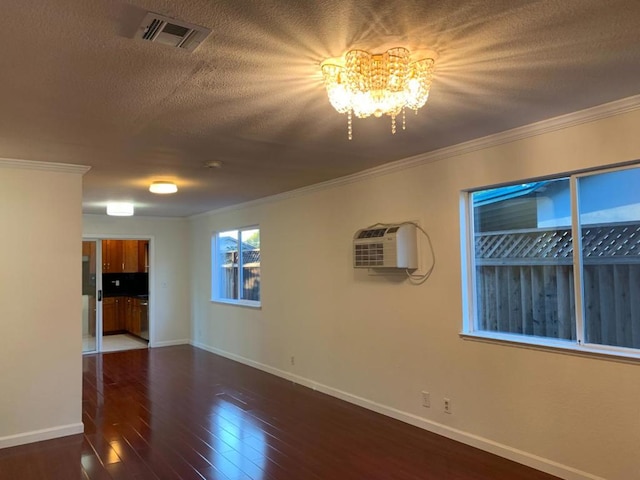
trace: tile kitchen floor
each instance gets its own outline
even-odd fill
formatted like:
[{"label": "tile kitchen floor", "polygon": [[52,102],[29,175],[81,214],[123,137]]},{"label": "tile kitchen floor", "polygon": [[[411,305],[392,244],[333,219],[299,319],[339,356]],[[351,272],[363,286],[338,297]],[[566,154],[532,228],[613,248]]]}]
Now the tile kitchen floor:
[{"label": "tile kitchen floor", "polygon": [[[148,342],[132,335],[124,334],[120,334],[116,335],[109,335],[103,336],[102,343],[102,352],[110,352],[127,350],[148,348]],[[95,346],[95,339],[91,337],[83,337],[83,350],[86,351]]]}]

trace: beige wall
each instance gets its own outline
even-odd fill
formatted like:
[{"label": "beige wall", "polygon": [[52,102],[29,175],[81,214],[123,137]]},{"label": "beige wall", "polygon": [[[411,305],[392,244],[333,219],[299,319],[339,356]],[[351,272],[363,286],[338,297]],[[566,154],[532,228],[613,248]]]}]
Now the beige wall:
[{"label": "beige wall", "polygon": [[[429,429],[568,478],[601,478],[624,480],[640,477],[637,449],[640,444],[640,364],[461,339],[462,320],[460,234],[460,190],[626,161],[640,159],[640,111],[634,111],[383,175],[264,202],[195,217],[191,221],[193,343]],[[431,234],[438,262],[432,278],[420,287],[393,278],[373,277],[351,267],[352,236],[357,229],[378,222],[390,222],[417,219]],[[210,303],[210,238],[213,230],[260,224],[262,249],[262,309],[255,309]],[[421,407],[421,390],[431,392],[432,408]],[[452,400],[453,414],[443,414],[442,401],[445,396]]]},{"label": "beige wall", "polygon": [[[65,435],[82,432],[81,413],[82,351],[81,336],[81,210],[82,180],[81,173],[66,173],[33,169],[34,161],[24,168],[3,166],[0,159],[0,441],[0,448]],[[49,164],[46,169],[55,170],[55,164]]]},{"label": "beige wall", "polygon": [[187,220],[177,218],[135,217],[110,217],[106,215],[83,215],[83,235],[96,237],[139,238],[152,237],[150,253],[152,262],[149,276],[150,300],[151,345],[156,347],[184,343],[188,343],[190,336],[190,310],[188,262],[189,230]]}]

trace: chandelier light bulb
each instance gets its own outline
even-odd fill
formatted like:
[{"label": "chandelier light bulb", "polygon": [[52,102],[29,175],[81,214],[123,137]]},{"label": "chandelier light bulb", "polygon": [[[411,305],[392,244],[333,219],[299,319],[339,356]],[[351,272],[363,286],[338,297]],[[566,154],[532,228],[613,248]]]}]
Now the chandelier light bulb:
[{"label": "chandelier light bulb", "polygon": [[433,76],[434,58],[426,58],[411,62],[409,49],[398,47],[383,52],[373,54],[363,50],[350,50],[345,54],[343,62],[325,61],[321,66],[325,86],[331,105],[340,113],[346,113],[348,118],[348,138],[352,139],[352,114],[361,119],[371,116],[379,117],[386,115],[391,116],[391,131],[396,134],[396,116],[402,114],[402,129],[405,130],[405,112],[407,108],[416,111],[424,106],[428,98]]},{"label": "chandelier light bulb", "polygon": [[155,181],[149,186],[149,191],[156,194],[169,194],[176,193],[178,189],[176,184],[172,182],[166,181]]}]

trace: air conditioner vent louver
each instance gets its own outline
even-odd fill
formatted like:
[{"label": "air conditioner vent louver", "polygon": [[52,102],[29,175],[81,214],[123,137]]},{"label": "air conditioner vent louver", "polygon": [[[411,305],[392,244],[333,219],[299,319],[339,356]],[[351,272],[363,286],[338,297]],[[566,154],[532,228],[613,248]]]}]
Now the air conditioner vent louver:
[{"label": "air conditioner vent louver", "polygon": [[356,244],[354,253],[355,255],[355,265],[359,267],[382,267],[384,264],[384,243],[372,243],[370,244]]},{"label": "air conditioner vent louver", "polygon": [[160,43],[189,51],[194,51],[207,37],[211,33],[210,29],[178,20],[173,19],[154,13],[149,12],[143,20],[138,30],[137,37],[147,41]]},{"label": "air conditioner vent louver", "polygon": [[383,227],[371,227],[359,230],[354,236],[353,263],[354,268],[392,268],[417,269],[417,248],[416,225],[409,223],[390,225]]},{"label": "air conditioner vent louver", "polygon": [[157,33],[160,28],[163,24],[162,20],[157,19],[153,19],[153,20],[150,25],[147,26],[144,31],[142,37],[145,40],[152,40],[153,38]]}]

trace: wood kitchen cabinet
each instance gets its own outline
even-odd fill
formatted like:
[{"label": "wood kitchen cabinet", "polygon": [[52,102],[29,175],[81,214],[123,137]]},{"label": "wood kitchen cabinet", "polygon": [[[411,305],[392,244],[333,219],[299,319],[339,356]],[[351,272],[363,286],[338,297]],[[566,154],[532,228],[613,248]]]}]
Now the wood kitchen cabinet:
[{"label": "wood kitchen cabinet", "polygon": [[103,334],[108,334],[117,331],[118,317],[118,313],[117,311],[115,297],[109,297],[103,299],[102,303],[103,323]]},{"label": "wood kitchen cabinet", "polygon": [[135,335],[140,336],[141,332],[141,299],[133,297],[129,297],[127,300],[126,329],[129,332]]},{"label": "wood kitchen cabinet", "polygon": [[122,272],[123,250],[123,240],[102,240],[102,254],[103,268],[102,266],[103,273],[115,273]]},{"label": "wood kitchen cabinet", "polygon": [[138,336],[142,335],[142,303],[148,300],[135,297],[116,296],[118,297],[105,297],[102,302],[103,316],[103,333],[104,335],[128,332]]},{"label": "wood kitchen cabinet", "polygon": [[103,273],[129,273],[146,272],[148,263],[148,241],[142,240],[110,240],[102,240]]},{"label": "wood kitchen cabinet", "polygon": [[103,320],[103,334],[110,334],[121,333],[126,330],[126,323],[128,303],[127,301],[128,297],[105,297],[102,302]]},{"label": "wood kitchen cabinet", "polygon": [[122,240],[123,248],[122,264],[122,268],[121,272],[130,273],[134,273],[139,271],[138,258],[138,240]]},{"label": "wood kitchen cabinet", "polygon": [[140,240],[142,241],[138,241],[138,272],[144,273],[148,272],[149,259],[149,241],[145,240]]}]

